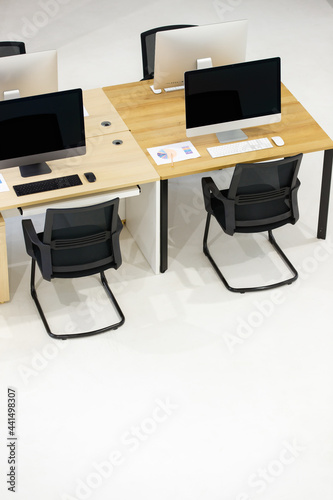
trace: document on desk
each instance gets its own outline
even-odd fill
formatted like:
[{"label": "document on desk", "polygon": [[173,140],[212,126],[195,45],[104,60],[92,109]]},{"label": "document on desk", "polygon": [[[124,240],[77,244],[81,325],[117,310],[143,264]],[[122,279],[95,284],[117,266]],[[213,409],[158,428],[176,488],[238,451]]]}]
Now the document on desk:
[{"label": "document on desk", "polygon": [[158,147],[148,148],[147,149],[150,154],[155,161],[157,165],[167,164],[190,159],[200,157],[200,155],[196,149],[190,141],[185,141],[187,142],[176,143]]},{"label": "document on desk", "polygon": [[9,188],[5,180],[4,179],[2,174],[0,174],[0,192],[9,191]]}]

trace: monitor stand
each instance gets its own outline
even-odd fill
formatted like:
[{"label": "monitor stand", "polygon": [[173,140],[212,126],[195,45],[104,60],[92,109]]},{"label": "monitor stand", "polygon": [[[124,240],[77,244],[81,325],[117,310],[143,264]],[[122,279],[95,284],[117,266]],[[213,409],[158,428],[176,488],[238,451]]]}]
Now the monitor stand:
[{"label": "monitor stand", "polygon": [[246,140],[248,137],[242,130],[238,129],[239,130],[234,130],[223,132],[216,133],[216,135],[220,143],[227,143],[231,142],[238,141]]},{"label": "monitor stand", "polygon": [[[204,69],[213,67],[212,60],[209,56],[208,58],[205,58],[197,59],[196,64],[196,69]],[[185,87],[182,85],[180,86],[179,86],[167,88],[163,89],[168,92],[170,91],[183,89]],[[161,93],[161,89],[155,89],[153,85],[150,86],[150,87],[152,91],[156,94]]]},{"label": "monitor stand", "polygon": [[202,69],[211,68],[213,67],[212,60],[209,56],[208,58],[205,58],[197,59],[197,68],[195,69]]},{"label": "monitor stand", "polygon": [[3,92],[4,100],[8,100],[20,98],[20,93],[18,89],[16,90],[11,90],[5,91]]},{"label": "monitor stand", "polygon": [[46,162],[42,162],[38,163],[25,165],[23,165],[19,167],[21,176],[24,177],[30,177],[50,173],[51,171],[50,167],[48,166]]}]

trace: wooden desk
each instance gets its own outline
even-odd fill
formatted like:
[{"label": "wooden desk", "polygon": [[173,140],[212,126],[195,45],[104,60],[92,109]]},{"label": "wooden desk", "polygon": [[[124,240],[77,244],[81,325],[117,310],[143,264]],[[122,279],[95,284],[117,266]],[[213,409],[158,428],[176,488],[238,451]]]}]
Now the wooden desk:
[{"label": "wooden desk", "polygon": [[270,149],[213,159],[209,155],[206,148],[219,144],[215,134],[190,138],[200,154],[200,158],[175,163],[173,167],[169,165],[157,166],[147,151],[148,147],[160,146],[190,140],[186,137],[185,128],[185,114],[184,91],[164,92],[155,95],[150,88],[152,81],[142,81],[128,84],[109,87],[103,89],[115,108],[122,118],[161,178],[161,273],[167,269],[167,209],[168,179],[234,166],[236,163],[262,161],[308,152],[324,151],[324,159],[322,177],[322,184],[317,234],[317,238],[326,238],[326,233],[333,153],[333,142],[304,108],[283,84],[281,96],[282,110],[282,122],[259,127],[244,129],[249,139],[279,135],[284,139],[285,145],[281,147],[274,146]]},{"label": "wooden desk", "polygon": [[[51,174],[46,174],[33,178],[21,178],[18,167],[1,170],[10,191],[0,193],[0,211],[18,207],[23,208],[43,204],[49,204],[59,201],[78,197],[83,198],[90,195],[109,192],[113,190],[120,189],[159,180],[159,177],[155,170],[147,160],[144,154],[129,131],[125,131],[114,134],[107,134],[103,136],[91,137],[86,139],[87,151],[85,155],[66,159],[49,161],[48,164],[52,170]],[[22,184],[77,173],[83,185],[17,197],[12,186],[16,184]],[[96,176],[96,182],[88,183],[83,174],[88,171],[93,171]],[[119,139],[123,141],[122,145],[113,144],[114,139]]]},{"label": "wooden desk", "polygon": [[[150,214],[147,208],[147,199],[151,194],[151,190],[157,189],[159,176],[116,111],[110,103],[101,89],[84,92],[84,104],[90,116],[86,118],[87,128],[86,140],[87,146],[87,153],[82,156],[48,162],[52,172],[35,178],[21,178],[18,167],[1,170],[10,191],[0,193],[0,211],[4,215],[7,210],[20,208],[24,211],[27,207],[38,207],[42,211],[56,202],[76,199],[82,201],[81,205],[87,204],[87,197],[104,194],[112,196],[117,196],[118,191],[140,184],[141,188],[141,194],[138,198],[144,197],[138,204],[130,203],[129,210],[133,216],[134,223],[129,222],[129,228],[132,229],[135,237],[137,218],[146,219],[149,235],[154,234],[149,227],[159,215],[154,204]],[[63,189],[17,197],[13,189],[13,185],[78,173],[83,185]],[[9,301],[8,272],[5,230],[5,222],[0,213],[0,259],[1,265],[0,302]],[[156,273],[159,267],[155,262],[159,262],[159,241],[154,245],[151,239],[142,246],[138,244]],[[90,183],[86,180],[83,174],[88,171],[93,171],[96,176],[96,182]],[[108,127],[99,126],[102,120],[110,120],[113,124]],[[112,142],[116,139],[124,142],[120,146]],[[145,241],[145,236],[138,235],[139,240]],[[141,220],[140,230],[144,232],[143,224]]]},{"label": "wooden desk", "polygon": [[113,106],[101,88],[85,90],[83,96],[85,109],[88,114],[85,118],[85,131],[86,137],[93,137],[120,132],[129,130],[127,126]]}]

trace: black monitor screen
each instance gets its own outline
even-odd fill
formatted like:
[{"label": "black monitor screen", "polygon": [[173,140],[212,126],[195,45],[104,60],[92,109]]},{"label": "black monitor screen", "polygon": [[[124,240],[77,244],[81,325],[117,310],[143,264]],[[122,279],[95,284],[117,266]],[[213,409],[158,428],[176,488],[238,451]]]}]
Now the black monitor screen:
[{"label": "black monitor screen", "polygon": [[85,136],[83,112],[82,89],[69,90],[10,100],[0,102],[0,168],[18,165],[25,165],[30,162],[44,161],[72,156],[77,148],[77,154],[82,154],[79,149],[85,146]]},{"label": "black monitor screen", "polygon": [[281,112],[281,94],[280,57],[263,60],[253,61],[189,72],[185,73],[186,117],[186,128],[199,127],[223,122],[229,122],[270,115]]}]

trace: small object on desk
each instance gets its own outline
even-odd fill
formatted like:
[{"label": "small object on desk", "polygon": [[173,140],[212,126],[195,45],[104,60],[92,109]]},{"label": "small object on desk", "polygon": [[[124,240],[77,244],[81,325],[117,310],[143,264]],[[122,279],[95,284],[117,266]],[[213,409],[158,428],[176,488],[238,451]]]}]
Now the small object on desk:
[{"label": "small object on desk", "polygon": [[96,181],[96,177],[94,173],[92,172],[88,172],[84,173],[84,175],[88,181],[89,182],[94,182]]},{"label": "small object on desk", "polygon": [[212,158],[217,158],[237,154],[249,152],[259,150],[271,148],[274,146],[271,143],[268,138],[261,138],[257,139],[221,145],[207,148],[207,152],[208,151]]},{"label": "small object on desk", "polygon": [[9,191],[9,188],[2,174],[0,174],[0,192]]},{"label": "small object on desk", "polygon": [[277,146],[283,146],[284,144],[284,140],[279,136],[275,136],[271,138]]},{"label": "small object on desk", "polygon": [[175,157],[177,153],[175,151],[171,151],[170,154],[171,159],[172,163],[172,167],[174,167],[174,155]]},{"label": "small object on desk", "polygon": [[80,185],[83,183],[77,174],[66,176],[28,183],[12,186],[17,196],[21,196],[59,189]]},{"label": "small object on desk", "polygon": [[150,154],[155,161],[157,165],[161,165],[171,163],[174,167],[174,163],[180,161],[200,157],[200,155],[196,149],[190,141],[180,143],[176,143],[158,147],[148,148],[147,149]]},{"label": "small object on desk", "polygon": [[163,91],[160,89],[155,89],[153,85],[150,86],[150,87],[153,92],[153,93],[158,94],[159,94]]},{"label": "small object on desk", "polygon": [[182,86],[178,86],[166,88],[164,88],[165,93],[166,92],[170,92],[180,90],[184,90],[184,85],[180,85]]}]

